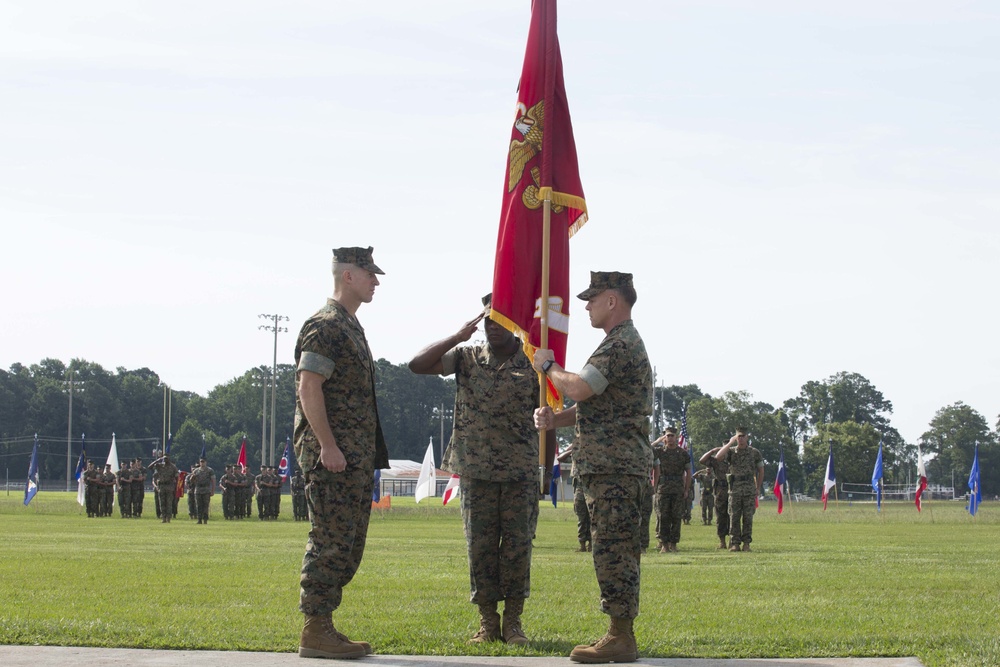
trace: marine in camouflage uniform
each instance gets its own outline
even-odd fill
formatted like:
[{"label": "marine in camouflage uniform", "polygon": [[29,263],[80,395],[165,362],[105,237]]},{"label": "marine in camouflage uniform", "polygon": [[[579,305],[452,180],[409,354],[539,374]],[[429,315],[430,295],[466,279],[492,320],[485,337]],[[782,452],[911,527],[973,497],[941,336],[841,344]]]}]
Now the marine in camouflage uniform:
[{"label": "marine in camouflage uniform", "polygon": [[233,480],[232,473],[233,465],[226,465],[224,473],[218,480],[219,486],[221,490],[224,519],[229,520],[233,519],[234,497],[234,490],[230,485]]},{"label": "marine in camouflage uniform", "polygon": [[575,448],[573,444],[557,457],[562,464],[568,459],[571,461],[570,474],[574,490],[573,503],[574,512],[577,517],[578,529],[577,534],[579,545],[578,552],[589,552],[591,548],[591,533],[590,518],[582,488],[579,483],[579,477],[573,454]]},{"label": "marine in camouflage uniform", "polygon": [[678,446],[676,427],[668,427],[662,437],[652,444],[657,445],[662,442],[664,446],[654,447],[653,479],[656,486],[658,526],[657,538],[661,545],[661,553],[676,552],[681,534],[681,526],[684,510],[690,491],[689,453]]},{"label": "marine in camouflage uniform", "polygon": [[199,465],[188,477],[190,492],[194,497],[198,524],[207,524],[210,517],[210,499],[215,494],[216,478],[214,471],[207,465],[207,461],[203,458],[199,460]]},{"label": "marine in camouflage uniform", "polygon": [[192,480],[191,476],[197,468],[197,465],[192,465],[191,470],[186,476],[184,480],[184,488],[187,493],[187,501],[189,516],[192,520],[196,519],[198,514],[197,511],[196,496],[191,485]]},{"label": "marine in camouflage uniform", "polygon": [[264,484],[267,474],[267,466],[262,466],[258,475],[254,479],[254,487],[257,500],[258,517],[261,521],[265,520],[265,516],[266,494]]},{"label": "marine in camouflage uniform", "polygon": [[284,481],[279,469],[272,467],[271,485],[269,503],[269,511],[272,520],[278,520],[280,513],[280,505],[282,492]]},{"label": "marine in camouflage uniform", "polygon": [[297,469],[291,479],[290,483],[293,511],[293,517],[295,521],[305,520],[308,519],[308,513],[305,496],[305,480],[300,469]]},{"label": "marine in camouflage uniform", "polygon": [[118,491],[118,499],[120,518],[128,518],[131,516],[132,504],[132,487],[131,483],[132,475],[132,471],[127,462],[126,465],[119,470],[116,476],[116,480]]},{"label": "marine in camouflage uniform", "polygon": [[764,470],[762,454],[757,449],[749,445],[749,438],[746,429],[741,428],[716,455],[717,459],[726,461],[731,466],[727,478],[729,482],[730,551],[739,551],[742,543],[742,551],[751,552],[753,517],[756,507],[756,500],[760,493]]},{"label": "marine in camouflage uniform", "polygon": [[[469,642],[501,641],[521,645],[529,643],[520,625],[524,602],[529,595],[532,544],[539,508],[538,465],[538,435],[532,426],[532,415],[538,401],[538,379],[517,337],[487,316],[487,310],[463,325],[456,333],[425,348],[408,363],[411,370],[423,374],[455,375],[456,389],[454,429],[441,467],[460,476],[460,500],[467,545],[471,588],[470,601],[478,606],[481,625]],[[470,339],[481,319],[484,323],[486,344],[461,345]],[[502,620],[497,610],[499,601],[505,601]],[[489,309],[491,294],[482,299],[484,308]]]},{"label": "marine in camouflage uniform", "polygon": [[729,534],[730,523],[729,514],[729,491],[727,477],[729,470],[729,463],[716,459],[716,455],[722,447],[716,447],[709,451],[700,458],[699,463],[706,466],[711,471],[712,487],[717,533],[720,542],[717,548],[722,549],[727,549],[726,540]]},{"label": "marine in camouflage uniform", "polygon": [[172,517],[172,511],[174,506],[179,472],[177,467],[170,459],[168,454],[150,464],[153,473],[154,485],[157,502],[160,512],[160,518],[162,522],[169,523]]},{"label": "marine in camouflage uniform", "polygon": [[372,651],[367,642],[352,642],[335,628],[330,615],[341,605],[343,590],[356,574],[364,553],[371,510],[375,469],[389,468],[388,454],[379,420],[375,391],[375,365],[362,327],[355,315],[361,304],[371,302],[381,271],[373,262],[370,248],[340,248],[333,250],[334,297],[303,324],[295,346],[297,381],[294,445],[296,458],[304,470],[311,527],[301,570],[300,610],[306,617],[298,651],[301,657],[347,658],[361,657]]},{"label": "marine in camouflage uniform", "polygon": [[706,468],[695,473],[694,478],[699,482],[701,489],[701,494],[700,503],[703,525],[711,525],[713,520],[713,511],[714,501],[712,485],[713,481],[712,469]]},{"label": "marine in camouflage uniform", "polygon": [[116,477],[115,473],[111,471],[111,464],[105,464],[105,471],[101,474],[100,483],[102,488],[101,501],[101,507],[100,516],[111,516],[113,513],[113,509],[116,481]]},{"label": "marine in camouflage uniform", "polygon": [[99,515],[99,504],[98,500],[99,492],[99,488],[97,483],[100,477],[100,473],[95,467],[94,462],[88,460],[86,469],[83,474],[85,489],[85,502],[88,518],[93,518]]},{"label": "marine in camouflage uniform", "polygon": [[141,518],[144,503],[146,475],[142,465],[141,459],[137,458],[133,462],[131,480],[131,498],[132,508],[131,513],[134,518]]},{"label": "marine in camouflage uniform", "polygon": [[590,288],[579,295],[587,304],[592,326],[605,330],[606,337],[577,376],[554,363],[552,350],[537,350],[532,363],[537,370],[544,372],[563,395],[576,401],[576,405],[556,415],[547,407],[535,411],[535,424],[540,429],[576,424],[576,449],[574,456],[591,518],[593,559],[601,596],[601,610],[612,618],[606,635],[592,644],[576,646],[569,657],[576,662],[631,662],[639,657],[632,622],[639,612],[640,570],[640,505],[644,485],[648,485],[653,453],[648,439],[653,387],[652,370],[641,338],[630,317],[636,297],[631,274],[592,272]]}]

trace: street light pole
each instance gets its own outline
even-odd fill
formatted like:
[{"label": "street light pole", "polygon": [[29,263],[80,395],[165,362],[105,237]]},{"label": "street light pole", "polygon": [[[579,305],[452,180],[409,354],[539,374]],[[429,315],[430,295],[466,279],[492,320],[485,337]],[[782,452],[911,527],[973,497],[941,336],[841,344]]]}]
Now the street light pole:
[{"label": "street light pole", "polygon": [[72,459],[71,445],[72,437],[72,419],[73,397],[73,375],[74,371],[70,369],[68,382],[69,392],[68,423],[67,436],[66,491],[71,491]]},{"label": "street light pole", "polygon": [[271,421],[270,438],[269,465],[274,465],[275,431],[276,389],[276,367],[277,345],[277,333],[289,331],[286,327],[279,326],[279,322],[283,321],[289,321],[290,317],[274,314],[260,314],[259,318],[270,320],[274,323],[270,325],[261,325],[257,328],[272,332],[274,335],[274,352],[272,369],[271,388]]}]

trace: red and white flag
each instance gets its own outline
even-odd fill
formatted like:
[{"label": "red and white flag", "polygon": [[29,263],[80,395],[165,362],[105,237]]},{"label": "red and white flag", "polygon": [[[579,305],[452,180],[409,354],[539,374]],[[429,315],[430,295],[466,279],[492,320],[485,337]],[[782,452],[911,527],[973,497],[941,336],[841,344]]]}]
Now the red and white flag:
[{"label": "red and white flag", "polygon": [[239,454],[237,463],[241,468],[241,473],[246,473],[247,469],[247,458],[246,447],[247,441],[245,435],[242,440]]},{"label": "red and white flag", "polygon": [[922,507],[922,502],[921,500],[922,494],[927,487],[927,479],[925,466],[919,444],[917,445],[918,453],[918,463],[917,467],[918,483],[915,495],[915,505],[919,513]]},{"label": "red and white flag", "polygon": [[443,499],[443,505],[447,505],[452,500],[459,495],[459,486],[460,478],[458,474],[453,474],[449,480],[444,492]]},{"label": "red and white flag", "polygon": [[[543,234],[543,202],[547,195],[551,201],[549,265],[549,290],[547,316],[548,334],[547,346],[553,351],[556,362],[564,367],[569,323],[569,239],[587,220],[587,210],[579,175],[574,137],[566,97],[556,25],[556,0],[533,0],[530,25],[507,158],[493,282],[491,319],[518,335],[530,360],[541,341]],[[555,409],[562,409],[562,398],[548,381],[547,400]]]}]

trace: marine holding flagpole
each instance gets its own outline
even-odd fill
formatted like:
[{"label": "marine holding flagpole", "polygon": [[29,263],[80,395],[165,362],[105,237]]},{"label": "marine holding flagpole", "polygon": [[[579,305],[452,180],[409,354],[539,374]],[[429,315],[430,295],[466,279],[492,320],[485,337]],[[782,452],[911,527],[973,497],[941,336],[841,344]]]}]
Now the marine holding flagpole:
[{"label": "marine holding flagpole", "polygon": [[639,612],[641,540],[641,498],[652,468],[652,450],[648,440],[653,388],[652,371],[643,342],[632,321],[632,310],[637,298],[630,272],[592,272],[590,287],[577,297],[586,301],[591,324],[607,335],[578,374],[566,370],[555,360],[551,349],[535,350],[532,366],[544,374],[560,393],[576,401],[574,406],[556,414],[547,406],[536,410],[534,420],[539,430],[575,425],[574,458],[591,519],[592,554],[601,596],[601,611],[611,617],[609,629],[602,638],[590,644],[579,645],[569,654],[572,660],[585,663],[632,662],[639,657],[632,622]]}]

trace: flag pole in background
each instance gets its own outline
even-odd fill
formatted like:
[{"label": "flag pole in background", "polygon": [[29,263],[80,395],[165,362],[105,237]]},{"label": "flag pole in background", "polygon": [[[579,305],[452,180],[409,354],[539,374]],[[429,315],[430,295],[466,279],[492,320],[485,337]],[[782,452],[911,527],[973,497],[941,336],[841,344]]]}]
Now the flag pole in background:
[{"label": "flag pole in background", "polygon": [[85,506],[85,483],[83,477],[83,473],[86,465],[85,444],[85,434],[81,434],[81,451],[75,473],[75,478],[78,482],[77,497],[77,502],[81,507]]},{"label": "flag pole in background", "polygon": [[981,502],[980,469],[978,455],[978,442],[976,442],[974,458],[968,481],[969,495],[969,501],[967,508],[971,516],[975,517],[978,511],[978,507]]},{"label": "flag pole in background", "polygon": [[780,453],[779,462],[775,483],[773,488],[773,492],[776,498],[778,504],[777,511],[779,515],[783,513],[784,488],[786,481],[786,469],[783,457],[783,448],[779,448]]},{"label": "flag pole in background", "polygon": [[433,441],[431,437],[428,445],[418,478],[417,484],[415,490],[415,502],[417,503],[426,498],[436,496],[436,473],[434,464]]},{"label": "flag pole in background", "polygon": [[34,437],[34,441],[32,453],[30,460],[28,474],[25,489],[24,505],[27,506],[38,492],[38,484],[39,480],[38,471],[38,436],[36,432]]},{"label": "flag pole in background", "polygon": [[883,441],[880,436],[879,449],[871,480],[873,489],[876,495],[877,505],[877,512],[881,512],[882,490],[883,466]]},{"label": "flag pole in background", "polygon": [[917,458],[918,462],[917,466],[918,484],[915,494],[915,505],[918,512],[920,512],[922,508],[922,495],[927,486],[927,480],[926,471],[919,443],[917,445],[918,454]]}]

